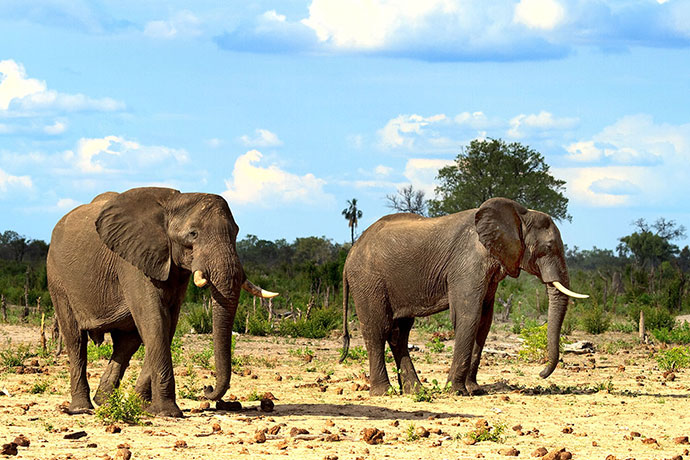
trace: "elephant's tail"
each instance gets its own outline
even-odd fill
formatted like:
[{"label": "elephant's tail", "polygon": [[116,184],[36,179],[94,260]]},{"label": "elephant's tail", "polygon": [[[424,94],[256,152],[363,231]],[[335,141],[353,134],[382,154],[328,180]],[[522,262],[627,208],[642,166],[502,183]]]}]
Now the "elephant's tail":
[{"label": "elephant's tail", "polygon": [[340,364],[347,358],[349,350],[350,337],[348,329],[348,314],[349,292],[349,284],[347,279],[347,275],[345,269],[343,271],[343,340],[343,346],[341,355],[339,361]]}]

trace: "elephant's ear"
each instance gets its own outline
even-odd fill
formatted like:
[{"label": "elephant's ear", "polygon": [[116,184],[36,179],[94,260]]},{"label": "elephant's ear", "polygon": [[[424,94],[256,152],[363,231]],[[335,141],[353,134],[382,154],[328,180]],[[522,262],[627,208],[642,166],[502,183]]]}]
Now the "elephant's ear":
[{"label": "elephant's ear", "polygon": [[164,204],[180,191],[162,188],[139,188],[129,190],[110,199],[104,206],[96,221],[97,232],[106,246],[121,257],[144,272],[148,277],[163,281],[168,280],[171,264],[171,246],[167,233],[167,219]]},{"label": "elephant's ear", "polygon": [[505,198],[491,198],[483,203],[475,214],[475,224],[479,239],[493,257],[499,260],[511,276],[518,277],[520,270],[520,264],[525,248],[522,231],[522,223],[520,215],[526,213],[527,209],[515,202]]}]

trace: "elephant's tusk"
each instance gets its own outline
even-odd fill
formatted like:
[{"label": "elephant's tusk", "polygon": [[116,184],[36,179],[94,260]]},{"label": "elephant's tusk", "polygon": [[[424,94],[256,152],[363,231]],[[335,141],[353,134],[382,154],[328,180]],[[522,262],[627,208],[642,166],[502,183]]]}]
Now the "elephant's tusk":
[{"label": "elephant's tusk", "polygon": [[198,270],[194,272],[193,279],[195,285],[200,288],[204,287],[208,282],[204,277],[204,276],[201,270]]},{"label": "elephant's tusk", "polygon": [[555,287],[561,292],[566,295],[574,298],[578,298],[582,299],[589,298],[589,295],[581,294],[572,291],[563,286],[560,282],[556,281],[552,283],[554,287]]},{"label": "elephant's tusk", "polygon": [[279,294],[271,291],[267,291],[255,285],[249,280],[245,280],[245,281],[241,287],[254,296],[265,298],[272,298],[278,296]]}]

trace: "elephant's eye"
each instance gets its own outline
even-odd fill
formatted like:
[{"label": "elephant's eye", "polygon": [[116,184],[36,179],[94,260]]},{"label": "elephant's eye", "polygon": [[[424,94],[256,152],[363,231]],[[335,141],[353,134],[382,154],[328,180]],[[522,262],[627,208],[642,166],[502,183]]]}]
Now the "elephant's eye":
[{"label": "elephant's eye", "polygon": [[197,238],[198,234],[196,230],[191,230],[188,235],[191,240],[192,238],[192,240]]}]

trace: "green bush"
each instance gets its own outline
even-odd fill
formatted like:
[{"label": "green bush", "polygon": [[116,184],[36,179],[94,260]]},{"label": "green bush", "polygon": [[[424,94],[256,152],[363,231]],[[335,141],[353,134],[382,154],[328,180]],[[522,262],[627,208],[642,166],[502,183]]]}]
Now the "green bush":
[{"label": "green bush", "polygon": [[202,303],[189,303],[186,307],[187,310],[185,315],[188,323],[195,332],[199,334],[207,334],[212,332],[212,310]]},{"label": "green bush", "polygon": [[610,320],[604,311],[597,305],[583,312],[581,321],[583,330],[591,334],[600,334],[607,331],[610,325]]},{"label": "green bush", "polygon": [[547,330],[547,324],[542,325],[524,328],[520,331],[520,336],[524,341],[518,353],[518,357],[529,362],[535,361],[540,362],[547,358],[547,347],[548,343]]},{"label": "green bush", "polygon": [[690,347],[675,347],[673,348],[659,351],[655,357],[660,369],[666,371],[673,371],[684,368],[690,367]]},{"label": "green bush", "polygon": [[143,417],[147,415],[144,409],[144,402],[139,394],[132,390],[126,393],[122,388],[115,388],[112,393],[108,396],[107,401],[95,410],[95,416],[105,424],[117,422],[123,422],[136,425],[140,424]]},{"label": "green bush", "polygon": [[[355,361],[356,362],[365,362],[368,356],[367,351],[364,347],[358,346],[350,347],[348,351],[348,355],[343,362]],[[339,351],[339,356],[342,356],[343,349],[341,348]]]},{"label": "green bush", "polygon": [[25,360],[36,355],[36,354],[32,352],[29,345],[21,344],[14,346],[10,345],[7,349],[0,351],[0,365],[9,368],[13,368],[22,366]]},{"label": "green bush", "polygon": [[104,342],[99,345],[89,342],[87,345],[87,361],[90,363],[100,360],[108,360],[112,357],[113,347],[111,343]]},{"label": "green bush", "polygon": [[690,344],[690,323],[685,322],[680,326],[674,327],[673,329],[663,328],[651,330],[651,334],[660,342],[665,343],[669,343],[685,345]]},{"label": "green bush", "polygon": [[336,309],[316,309],[311,312],[311,316],[307,319],[300,319],[295,322],[289,319],[284,320],[279,323],[278,331],[281,336],[313,338],[317,339],[326,337],[331,331],[339,327],[342,313]]},{"label": "green bush", "polygon": [[669,311],[664,308],[654,307],[647,305],[640,305],[640,303],[635,303],[628,311],[628,315],[631,321],[636,324],[639,324],[640,311],[644,311],[645,323],[646,330],[663,329],[661,328],[672,329],[675,325],[675,320],[673,315]]}]

